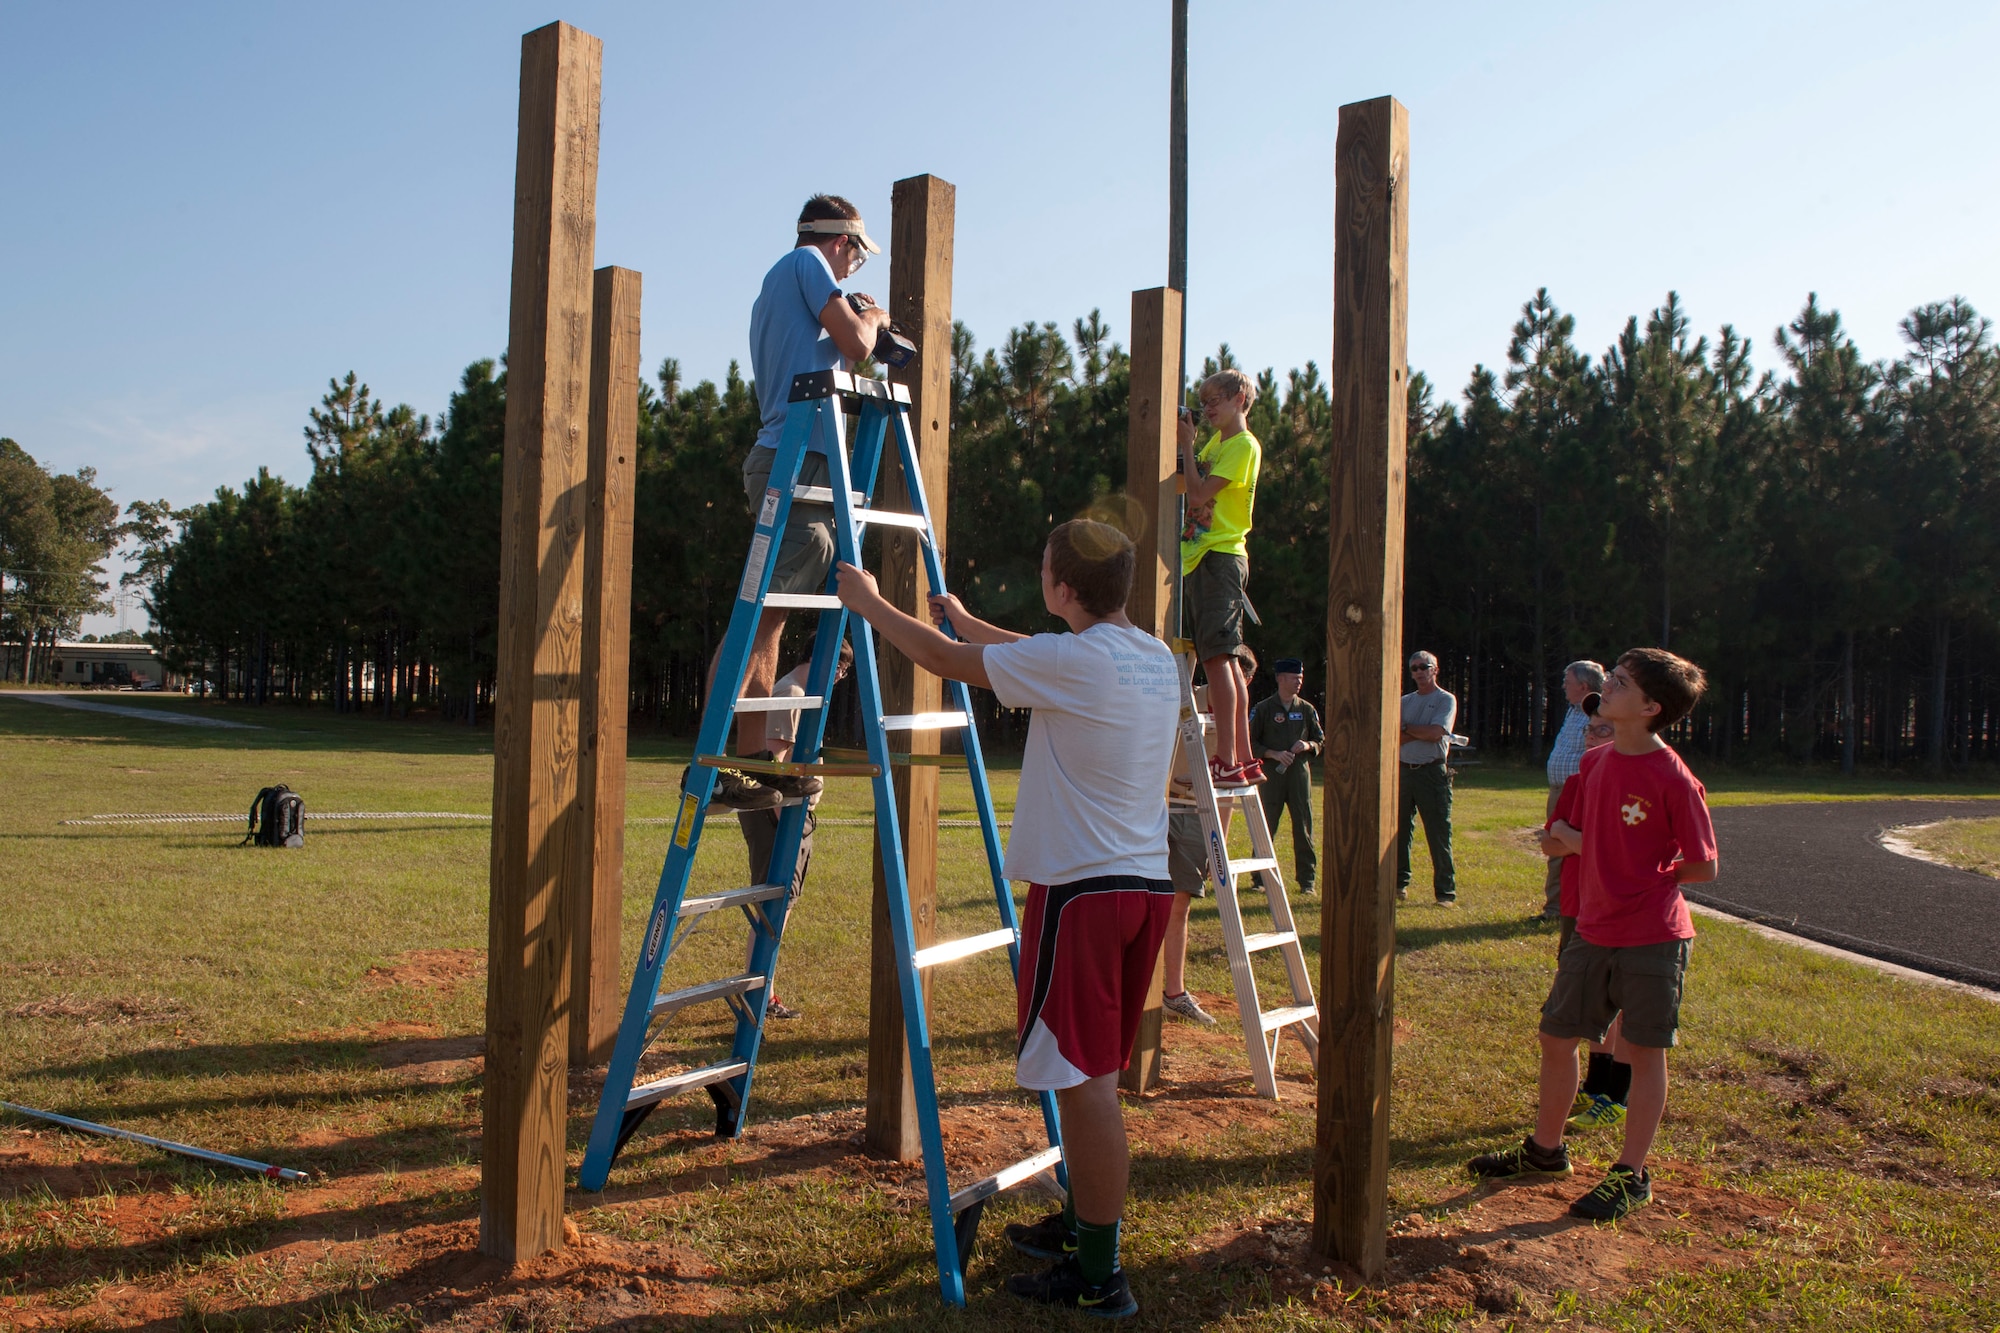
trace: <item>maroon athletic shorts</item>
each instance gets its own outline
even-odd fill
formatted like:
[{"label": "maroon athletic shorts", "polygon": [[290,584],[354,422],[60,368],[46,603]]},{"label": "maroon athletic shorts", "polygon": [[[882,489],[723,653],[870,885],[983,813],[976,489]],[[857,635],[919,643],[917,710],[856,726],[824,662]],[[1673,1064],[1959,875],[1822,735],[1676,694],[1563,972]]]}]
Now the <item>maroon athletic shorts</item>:
[{"label": "maroon athletic shorts", "polygon": [[1023,920],[1018,1002],[1017,1083],[1035,1091],[1067,1088],[1125,1068],[1132,1048],[1173,903],[1172,881],[1107,875],[1056,886],[1031,884]]}]

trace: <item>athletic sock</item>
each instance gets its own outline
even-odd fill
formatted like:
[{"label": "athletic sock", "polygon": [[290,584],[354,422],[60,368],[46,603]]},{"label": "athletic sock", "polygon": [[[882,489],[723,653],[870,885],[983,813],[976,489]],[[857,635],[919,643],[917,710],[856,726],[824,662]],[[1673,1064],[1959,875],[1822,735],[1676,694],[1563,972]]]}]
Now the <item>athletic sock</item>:
[{"label": "athletic sock", "polygon": [[1075,1222],[1078,1241],[1077,1261],[1084,1280],[1094,1286],[1100,1286],[1109,1280],[1118,1268],[1120,1221],[1099,1225],[1079,1219]]},{"label": "athletic sock", "polygon": [[1603,1092],[1613,1101],[1621,1105],[1626,1104],[1632,1079],[1632,1066],[1627,1063],[1614,1061],[1611,1068],[1607,1085]]},{"label": "athletic sock", "polygon": [[1588,1066],[1582,1090],[1586,1095],[1594,1096],[1608,1093],[1614,1061],[1613,1056],[1608,1052],[1592,1052],[1588,1058]]}]

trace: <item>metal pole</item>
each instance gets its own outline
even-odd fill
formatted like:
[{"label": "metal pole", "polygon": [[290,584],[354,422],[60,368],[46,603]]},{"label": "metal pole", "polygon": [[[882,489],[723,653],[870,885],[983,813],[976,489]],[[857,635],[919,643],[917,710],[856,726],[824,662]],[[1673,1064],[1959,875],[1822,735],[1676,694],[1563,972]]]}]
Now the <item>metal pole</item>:
[{"label": "metal pole", "polygon": [[[1188,201],[1187,116],[1187,32],[1188,0],[1172,0],[1172,45],[1170,91],[1170,226],[1167,286],[1182,294],[1177,383],[1180,391],[1174,406],[1175,423],[1186,396],[1187,376],[1187,229]],[[1183,634],[1180,569],[1176,555],[1168,620],[1176,638]],[[1185,494],[1178,505],[1177,534],[1185,525]]]},{"label": "metal pole", "polygon": [[248,1159],[210,1151],[189,1145],[6,1102],[0,1100],[0,1107],[23,1116],[44,1120],[77,1131],[126,1140],[180,1154],[211,1163],[246,1170],[271,1179],[301,1181],[310,1178],[305,1173]]}]

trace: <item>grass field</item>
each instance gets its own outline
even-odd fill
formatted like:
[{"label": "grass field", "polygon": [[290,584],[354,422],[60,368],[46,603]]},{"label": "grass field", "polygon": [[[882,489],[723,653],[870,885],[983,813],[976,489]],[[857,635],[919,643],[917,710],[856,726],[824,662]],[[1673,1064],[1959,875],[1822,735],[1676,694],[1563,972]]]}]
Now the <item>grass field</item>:
[{"label": "grass field", "polygon": [[1919,849],[1945,863],[1992,877],[2000,877],[2000,818],[1941,821],[1906,833],[1905,838]]},{"label": "grass field", "polygon": [[[857,1153],[866,1040],[869,829],[828,824],[788,940],[781,990],[806,1016],[771,1027],[745,1138],[715,1143],[705,1103],[672,1102],[647,1122],[602,1196],[570,1195],[581,1241],[567,1258],[499,1277],[465,1254],[475,1233],[488,828],[478,823],[310,824],[305,852],[242,850],[228,825],[74,827],[58,821],[101,813],[235,811],[272,781],[302,790],[312,810],[485,811],[490,798],[490,735],[458,727],[116,696],[117,704],[234,719],[260,730],[207,730],[54,708],[0,695],[0,881],[9,889],[0,946],[0,1097],[320,1173],[294,1188],[220,1175],[138,1147],[0,1127],[0,1323],[70,1327],[322,1328],[679,1326],[1044,1328],[1052,1323],[997,1290],[1021,1264],[998,1243],[998,1226],[1048,1206],[1030,1192],[990,1208],[966,1312],[939,1315],[917,1172]],[[1723,923],[1702,922],[1660,1162],[1660,1202],[1616,1229],[1569,1228],[1556,1220],[1586,1184],[1482,1198],[1468,1191],[1462,1160],[1523,1132],[1532,1096],[1535,1016],[1550,972],[1553,933],[1531,921],[1543,868],[1522,830],[1540,820],[1545,789],[1534,769],[1470,768],[1459,787],[1460,909],[1430,908],[1425,868],[1398,925],[1391,1281],[1355,1292],[1333,1285],[1298,1254],[1315,1122],[1306,1062],[1288,1042],[1282,1100],[1258,1101],[1229,1034],[1170,1028],[1167,1091],[1134,1105],[1135,1171],[1125,1250],[1146,1325],[1276,1329],[1371,1320],[1398,1327],[2000,1328],[2000,1006],[1793,949]],[[972,1162],[1030,1129],[1008,1088],[1013,999],[1000,962],[955,968],[937,985],[942,1081],[955,1112],[952,1152]],[[643,737],[633,744],[625,906],[628,959],[650,901],[686,750]],[[1713,781],[1718,803],[1938,794],[1936,785],[1805,776]],[[943,935],[979,927],[983,880],[976,830],[944,830]],[[1194,914],[1190,986],[1224,1013],[1230,984],[1212,904]],[[716,889],[742,882],[740,840],[712,823],[698,881]],[[720,976],[742,938],[718,928],[676,956]],[[580,1160],[594,1085],[573,1077],[570,1165]],[[866,784],[833,784],[822,817],[864,817]],[[1616,1149],[1609,1140],[1579,1143],[1579,1161],[1601,1168]],[[964,779],[946,778],[946,815],[969,814]],[[714,1024],[689,1027],[669,1056],[716,1037]],[[998,772],[1000,802],[1011,806],[1014,774]]]}]

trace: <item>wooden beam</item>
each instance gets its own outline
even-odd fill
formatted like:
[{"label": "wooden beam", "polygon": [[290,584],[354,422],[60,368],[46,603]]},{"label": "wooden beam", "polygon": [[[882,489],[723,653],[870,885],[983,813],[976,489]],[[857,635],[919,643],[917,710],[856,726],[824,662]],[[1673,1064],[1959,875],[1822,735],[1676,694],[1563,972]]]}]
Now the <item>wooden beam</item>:
[{"label": "wooden beam", "polygon": [[[1177,436],[1176,415],[1181,396],[1179,359],[1182,345],[1182,294],[1169,286],[1133,292],[1132,307],[1127,483],[1131,514],[1140,530],[1133,535],[1139,555],[1127,611],[1134,624],[1171,642],[1173,595],[1179,581],[1179,491],[1176,474]],[[1141,1094],[1158,1085],[1162,1071],[1164,953],[1157,962],[1129,1065],[1121,1074],[1120,1087]]]},{"label": "wooden beam", "polygon": [[582,859],[575,878],[573,984],[576,1001],[570,1026],[570,1064],[583,1067],[608,1062],[617,1033],[623,1000],[621,950],[633,505],[636,468],[640,339],[641,274],[625,268],[604,267],[594,274],[584,560],[579,817],[588,834],[575,842]]},{"label": "wooden beam", "polygon": [[[955,186],[932,175],[897,180],[892,191],[889,309],[894,319],[915,336],[922,354],[890,377],[911,389],[909,420],[939,550],[943,549],[948,513],[952,318],[951,314]],[[864,1145],[871,1154],[900,1161],[918,1160],[921,1150],[880,849],[876,844],[871,939],[871,995]],[[896,766],[893,774],[917,947],[936,942],[938,767],[911,763]],[[901,528],[884,529],[880,589],[895,606],[927,620],[928,584],[916,535]],[[942,687],[938,677],[919,669],[885,640],[879,642],[881,682],[885,712],[918,713],[941,709]],[[883,508],[906,509],[910,501],[900,461],[892,445],[886,450],[877,493]],[[890,732],[890,748],[921,755],[939,754],[938,732]],[[931,979],[923,978],[927,1007]]]},{"label": "wooden beam", "polygon": [[1312,1244],[1315,1252],[1344,1261],[1372,1280],[1385,1264],[1395,916],[1395,871],[1405,488],[1408,177],[1408,112],[1392,98],[1385,97],[1341,107],[1336,145],[1335,264],[1327,680],[1351,685],[1328,691],[1324,774],[1321,1011]]},{"label": "wooden beam", "polygon": [[598,39],[559,22],[523,36],[503,488],[487,1010],[487,1054],[483,1086],[481,1249],[510,1262],[562,1245],[566,1096],[575,839],[588,835],[577,817],[583,566],[594,228],[602,47]]}]

